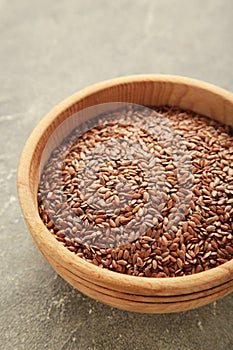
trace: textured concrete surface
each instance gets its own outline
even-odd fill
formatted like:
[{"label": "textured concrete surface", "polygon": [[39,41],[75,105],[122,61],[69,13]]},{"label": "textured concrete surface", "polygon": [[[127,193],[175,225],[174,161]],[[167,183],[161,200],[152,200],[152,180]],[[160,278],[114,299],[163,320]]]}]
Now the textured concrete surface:
[{"label": "textured concrete surface", "polygon": [[203,308],[179,314],[163,315],[150,315],[125,312],[105,306],[90,299],[72,288],[53,271],[34,244],[26,228],[17,203],[16,186],[16,174],[19,155],[29,134],[46,112],[62,99],[74,92],[94,82],[122,75],[140,73],[171,73],[202,79],[233,91],[233,26],[232,22],[233,4],[232,0],[131,0],[108,1],[104,0],[37,1],[33,0],[0,0],[0,126],[1,130],[0,145],[0,224],[1,228],[0,243],[1,269],[0,350],[39,349],[63,350],[74,349],[89,350],[106,349],[213,350],[233,350],[232,313],[233,295]]}]

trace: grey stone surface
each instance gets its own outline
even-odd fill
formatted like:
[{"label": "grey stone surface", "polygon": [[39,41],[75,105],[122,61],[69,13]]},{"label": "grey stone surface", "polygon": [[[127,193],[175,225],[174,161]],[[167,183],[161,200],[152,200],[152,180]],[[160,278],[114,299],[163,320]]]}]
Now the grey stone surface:
[{"label": "grey stone surface", "polygon": [[1,230],[0,241],[1,271],[0,350],[38,349],[65,350],[73,349],[90,350],[108,349],[211,350],[233,350],[232,314],[233,294],[206,307],[184,313],[167,315],[150,315],[125,312],[105,306],[81,294],[56,275],[34,244],[26,228],[17,202],[16,185],[17,163],[24,144],[30,133],[45,113],[63,98],[92,83],[122,75],[141,73],[170,73],[202,79],[233,91],[232,59],[233,55],[233,2],[229,0],[154,0],[121,0],[115,1],[99,0],[41,1],[31,0],[0,0],[0,126],[1,130],[0,145],[0,224]]}]

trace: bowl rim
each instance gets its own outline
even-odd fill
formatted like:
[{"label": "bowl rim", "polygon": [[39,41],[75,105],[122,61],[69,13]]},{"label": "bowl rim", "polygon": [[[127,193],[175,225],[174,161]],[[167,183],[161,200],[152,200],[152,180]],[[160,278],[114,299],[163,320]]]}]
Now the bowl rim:
[{"label": "bowl rim", "polygon": [[219,285],[226,281],[233,279],[233,259],[217,267],[196,274],[177,277],[160,278],[148,277],[141,277],[122,274],[99,267],[86,261],[70,251],[59,242],[55,238],[45,226],[40,218],[30,186],[30,168],[36,151],[36,147],[41,140],[47,128],[61,113],[70,108],[76,103],[95,93],[106,90],[116,85],[121,85],[139,82],[155,82],[179,84],[195,88],[200,88],[213,94],[218,95],[233,106],[233,93],[209,83],[194,79],[175,75],[151,74],[141,75],[133,75],[116,78],[100,82],[87,87],[75,93],[58,104],[47,113],[34,129],[26,142],[20,157],[18,168],[17,185],[19,201],[24,218],[31,234],[39,248],[43,246],[44,255],[48,254],[53,256],[57,262],[74,273],[78,275],[99,285],[105,286],[118,291],[133,292],[145,295],[152,292],[170,295],[174,295],[180,293],[187,294],[209,288],[216,285],[217,280]]}]

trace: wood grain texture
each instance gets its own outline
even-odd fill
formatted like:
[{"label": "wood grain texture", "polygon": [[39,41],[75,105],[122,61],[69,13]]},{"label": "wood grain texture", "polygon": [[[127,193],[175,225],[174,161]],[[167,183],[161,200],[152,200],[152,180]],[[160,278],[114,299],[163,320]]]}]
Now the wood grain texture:
[{"label": "wood grain texture", "polygon": [[51,265],[57,272],[61,276],[70,278],[78,283],[75,284],[81,284],[85,286],[98,292],[118,298],[128,300],[136,301],[153,303],[154,302],[159,303],[183,301],[188,301],[198,299],[204,296],[210,296],[215,294],[223,290],[229,289],[233,287],[233,279],[228,282],[216,287],[207,289],[200,292],[185,294],[174,295],[160,296],[148,296],[126,293],[120,292],[97,285],[80,277],[64,268],[61,264],[56,263],[51,256],[46,255],[42,252]]},{"label": "wood grain texture", "polygon": [[[110,306],[129,311],[144,313],[170,313],[184,311],[196,308],[210,303],[231,293],[232,289],[232,284],[231,286],[227,286],[219,291],[210,295],[198,297],[194,299],[187,300],[183,300],[160,302],[156,301],[150,302],[141,301],[132,299],[128,299],[119,297],[115,297],[114,294],[107,294],[102,291],[96,290],[80,283],[70,275],[66,274],[65,277],[66,281],[74,287],[83,293],[96,300]],[[56,267],[52,265],[54,268]]]},{"label": "wood grain texture", "polygon": [[[45,256],[49,259],[53,259],[56,269],[68,281],[75,281],[75,287],[100,301],[106,302],[104,289],[113,293],[112,296],[108,295],[109,305],[118,307],[122,304],[125,309],[133,311],[141,311],[136,306],[136,301],[131,300],[132,304],[126,305],[120,293],[140,296],[141,298],[146,297],[156,298],[161,297],[171,298],[171,309],[167,306],[166,311],[158,312],[171,312],[175,310],[173,297],[195,294],[200,293],[196,299],[178,302],[176,311],[186,310],[189,302],[188,309],[202,305],[201,299],[205,304],[221,297],[233,289],[231,282],[233,277],[233,260],[218,267],[195,275],[189,276],[163,279],[134,277],[123,275],[100,268],[89,263],[71,253],[56,240],[46,228],[39,217],[37,207],[37,192],[41,159],[45,147],[52,132],[60,126],[66,119],[84,108],[92,106],[96,104],[108,102],[130,102],[150,106],[157,106],[167,104],[173,105],[206,115],[229,125],[233,125],[233,94],[210,84],[188,78],[160,75],[144,75],[119,78],[96,84],[77,93],[62,102],[46,115],[32,133],[25,146],[19,163],[18,176],[18,192],[21,208],[28,227],[36,243]],[[211,289],[216,289],[216,293],[209,295]],[[81,284],[81,280],[85,280],[87,285]],[[94,290],[90,289],[92,285],[97,286]],[[120,303],[116,302],[119,295]],[[147,307],[145,312],[150,312]]]}]

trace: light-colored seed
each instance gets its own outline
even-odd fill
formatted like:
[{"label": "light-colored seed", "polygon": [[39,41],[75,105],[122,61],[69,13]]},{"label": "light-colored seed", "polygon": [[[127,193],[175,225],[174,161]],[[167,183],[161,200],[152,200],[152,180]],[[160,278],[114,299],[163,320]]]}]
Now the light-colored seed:
[{"label": "light-colored seed", "polygon": [[99,217],[97,217],[95,221],[97,225],[98,224],[99,224],[103,222],[105,220],[103,218]]},{"label": "light-colored seed", "polygon": [[129,255],[129,251],[127,250],[125,250],[123,254],[123,259],[127,261],[128,261]]},{"label": "light-colored seed", "polygon": [[117,264],[124,266],[126,266],[127,265],[127,261],[123,260],[117,260]]},{"label": "light-colored seed", "polygon": [[174,193],[172,193],[171,196],[172,200],[176,202],[179,200],[178,196]]},{"label": "light-colored seed", "polygon": [[126,217],[122,216],[119,217],[120,222],[124,224],[129,222],[130,219]]},{"label": "light-colored seed", "polygon": [[139,257],[137,259],[137,265],[141,267],[142,267],[144,263],[143,264],[143,260]]},{"label": "light-colored seed", "polygon": [[152,261],[152,266],[154,270],[156,270],[158,265],[157,261],[155,260]]},{"label": "light-colored seed", "polygon": [[101,194],[106,194],[104,193],[108,192],[108,188],[103,187],[99,187],[101,188],[98,188],[98,192]]},{"label": "light-colored seed", "polygon": [[181,259],[179,257],[177,260],[177,264],[180,269],[184,268],[183,267],[183,263]]},{"label": "light-colored seed", "polygon": [[210,225],[206,227],[206,231],[209,232],[214,232],[216,228],[214,227],[216,226]]},{"label": "light-colored seed", "polygon": [[111,227],[115,228],[116,226],[116,224],[114,220],[110,219],[109,222]]},{"label": "light-colored seed", "polygon": [[144,212],[143,208],[139,208],[138,213],[137,211],[138,216],[142,216],[144,213]]},{"label": "light-colored seed", "polygon": [[104,199],[108,199],[112,194],[112,192],[111,191],[107,191],[104,195]]},{"label": "light-colored seed", "polygon": [[136,193],[135,194],[134,193],[132,197],[133,199],[137,199],[141,198],[141,193]]},{"label": "light-colored seed", "polygon": [[167,246],[168,245],[168,241],[166,237],[163,235],[161,239],[161,242],[163,246]]}]

